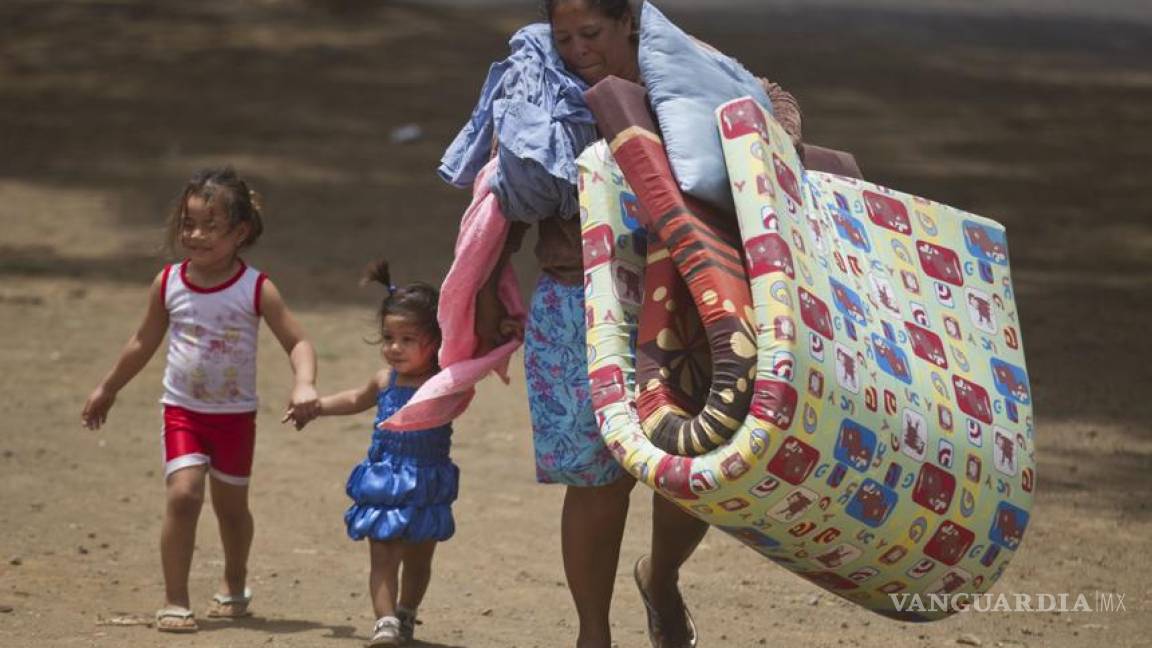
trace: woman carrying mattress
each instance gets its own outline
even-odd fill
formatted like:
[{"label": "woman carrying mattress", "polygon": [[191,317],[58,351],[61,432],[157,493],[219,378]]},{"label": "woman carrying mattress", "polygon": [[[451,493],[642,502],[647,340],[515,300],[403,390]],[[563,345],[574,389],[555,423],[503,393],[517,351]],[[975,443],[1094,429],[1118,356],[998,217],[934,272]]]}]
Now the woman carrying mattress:
[{"label": "woman carrying mattress", "polygon": [[[576,157],[598,138],[596,123],[583,98],[584,91],[609,75],[640,83],[638,21],[627,0],[547,0],[542,4],[549,23],[529,25],[512,36],[510,58],[493,65],[471,119],[448,149],[438,170],[444,179],[459,187],[468,187],[494,155],[491,188],[512,225],[500,262],[476,300],[477,356],[504,342],[507,335],[520,335],[518,320],[508,318],[497,295],[497,277],[532,223],[539,225],[536,254],[541,270],[524,335],[527,390],[533,428],[538,482],[567,485],[562,513],[561,540],[565,574],[579,616],[578,648],[611,647],[609,611],[633,478],[622,469],[604,445],[592,410],[587,377],[581,236],[578,209]],[[649,640],[656,648],[696,646],[696,630],[678,587],[679,570],[705,535],[708,526],[654,492],[651,551],[634,564],[635,579],[647,611]],[[795,98],[775,84],[761,80],[776,117],[798,145],[802,119]]]}]

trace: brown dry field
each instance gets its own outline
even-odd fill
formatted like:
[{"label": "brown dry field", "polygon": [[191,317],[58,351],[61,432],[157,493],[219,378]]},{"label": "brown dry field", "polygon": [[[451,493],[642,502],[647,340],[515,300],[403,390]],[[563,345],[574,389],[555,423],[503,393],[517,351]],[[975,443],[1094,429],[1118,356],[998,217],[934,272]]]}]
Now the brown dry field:
[{"label": "brown dry field", "polygon": [[[0,598],[1,646],[357,646],[370,629],[366,548],[343,536],[344,477],[366,448],[370,416],[322,420],[301,433],[276,424],[290,379],[286,360],[267,333],[261,353],[259,436],[252,500],[258,529],[250,569],[255,618],[236,623],[204,621],[197,636],[163,636],[148,627],[102,625],[113,615],[149,615],[162,600],[157,544],[163,503],[159,443],[159,358],[123,391],[106,428],[94,434],[78,426],[82,400],[110,364],[142,312],[146,286],[163,261],[155,254],[164,213],[185,178],[200,165],[232,162],[268,199],[268,230],[248,260],[272,275],[318,346],[324,392],[359,384],[377,368],[377,353],[368,344],[376,295],[355,285],[361,265],[383,254],[393,260],[400,281],[439,278],[450,264],[455,225],[468,198],[433,174],[438,155],[466,118],[489,62],[501,56],[511,30],[534,16],[531,9],[484,11],[375,0],[7,1],[0,5]],[[808,140],[855,151],[868,178],[991,217],[1007,225],[1037,415],[1040,482],[1031,530],[995,593],[1123,593],[1126,612],[970,614],[927,625],[894,623],[825,594],[719,533],[712,533],[682,574],[684,590],[702,631],[701,646],[946,646],[974,637],[985,646],[1148,646],[1152,632],[1152,369],[1152,27],[1081,20],[758,9],[709,17],[683,9],[673,14],[685,27],[794,91],[805,108]],[[572,646],[575,616],[563,580],[558,541],[561,488],[535,485],[522,375],[516,370],[511,388],[490,381],[456,428],[455,459],[463,469],[457,536],[441,547],[419,637],[427,647]],[[642,609],[629,569],[647,545],[649,494],[637,489],[618,574],[613,624],[620,648],[646,646]],[[222,565],[214,518],[205,510],[192,575],[193,600],[204,609]],[[389,141],[392,128],[419,123],[424,136],[406,145]]]}]

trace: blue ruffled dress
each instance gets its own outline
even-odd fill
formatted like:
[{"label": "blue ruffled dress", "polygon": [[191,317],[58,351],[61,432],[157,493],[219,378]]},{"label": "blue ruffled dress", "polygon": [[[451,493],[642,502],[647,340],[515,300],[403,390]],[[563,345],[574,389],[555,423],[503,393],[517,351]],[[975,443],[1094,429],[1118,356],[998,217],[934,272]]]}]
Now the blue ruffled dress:
[{"label": "blue ruffled dress", "polygon": [[[346,492],[354,502],[345,513],[348,536],[353,539],[398,540],[413,542],[448,540],[455,530],[451,506],[458,494],[459,469],[449,458],[452,429],[449,425],[425,430],[398,432],[379,430],[374,424],[371,443],[365,460],[354,468],[347,481]],[[389,386],[378,394],[377,424],[394,414],[414,395],[416,387],[395,386],[396,375],[393,371]]]}]

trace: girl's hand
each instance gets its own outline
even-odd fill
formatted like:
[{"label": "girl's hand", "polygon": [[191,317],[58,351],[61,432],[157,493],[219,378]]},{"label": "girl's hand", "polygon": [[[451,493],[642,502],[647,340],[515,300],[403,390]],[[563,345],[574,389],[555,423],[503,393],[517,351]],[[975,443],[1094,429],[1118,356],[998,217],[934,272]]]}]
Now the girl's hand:
[{"label": "girl's hand", "polygon": [[297,429],[301,429],[309,422],[319,416],[320,410],[318,393],[312,384],[297,384],[293,389],[288,407],[282,422],[292,420]]},{"label": "girl's hand", "polygon": [[108,412],[114,403],[116,396],[115,392],[108,391],[101,385],[94,390],[89,396],[82,411],[82,422],[85,427],[91,430],[99,429],[107,419]]},{"label": "girl's hand", "polygon": [[281,420],[282,423],[292,422],[296,430],[302,430],[315,416],[308,418],[301,413],[297,413],[290,405]]}]

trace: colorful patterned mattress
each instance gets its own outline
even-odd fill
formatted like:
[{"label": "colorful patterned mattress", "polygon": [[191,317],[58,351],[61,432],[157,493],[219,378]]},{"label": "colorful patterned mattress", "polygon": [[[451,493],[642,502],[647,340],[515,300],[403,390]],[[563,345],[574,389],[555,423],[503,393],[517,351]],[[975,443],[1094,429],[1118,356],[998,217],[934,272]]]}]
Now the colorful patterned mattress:
[{"label": "colorful patterned mattress", "polygon": [[[604,440],[630,473],[692,513],[811,582],[879,613],[906,620],[933,620],[948,612],[903,609],[895,602],[905,594],[977,594],[992,587],[1019,546],[1030,515],[1035,479],[1031,399],[1010,275],[1004,228],[991,220],[863,181],[804,170],[782,128],[750,98],[721,106],[717,118],[737,211],[738,249],[750,289],[751,309],[740,308],[723,289],[684,271],[684,254],[670,246],[667,197],[679,193],[670,177],[664,183],[659,137],[646,126],[616,127],[580,157],[590,383]],[[730,325],[719,339],[712,318],[698,315],[704,305],[726,309],[743,321],[754,359],[719,392],[710,385],[716,346],[743,344]],[[704,445],[682,436],[674,445],[653,442],[653,433],[670,414],[699,426],[706,399],[737,406],[716,416],[727,430],[705,421]],[[649,270],[671,262],[681,269],[681,281]],[[650,392],[674,393],[655,407],[638,406]],[[706,250],[712,239],[688,242],[686,249]],[[645,185],[633,193],[629,181]]]}]

